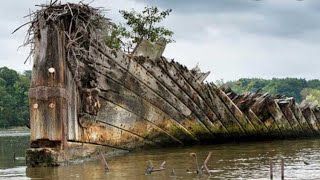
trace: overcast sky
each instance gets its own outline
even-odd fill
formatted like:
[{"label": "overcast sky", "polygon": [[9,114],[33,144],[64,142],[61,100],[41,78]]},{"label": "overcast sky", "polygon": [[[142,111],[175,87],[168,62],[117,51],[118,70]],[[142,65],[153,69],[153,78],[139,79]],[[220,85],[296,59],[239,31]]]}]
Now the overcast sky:
[{"label": "overcast sky", "polygon": [[[105,16],[110,18],[115,22],[122,21],[117,10],[134,8],[138,10],[147,5],[156,5],[163,9],[171,8],[174,10],[164,23],[168,28],[174,31],[174,38],[177,42],[167,46],[165,56],[171,58],[191,68],[198,63],[203,71],[211,71],[208,81],[214,81],[218,79],[233,80],[245,77],[271,78],[276,77],[298,77],[310,79],[320,79],[320,0],[306,0],[302,1],[292,0],[168,0],[96,0],[90,4],[96,7],[104,7],[111,10]],[[29,48],[17,48],[23,43],[26,28],[22,29],[12,36],[11,32],[18,26],[29,20],[22,17],[28,15],[29,9],[36,10],[35,4],[45,3],[47,0],[0,0],[0,40],[1,44],[0,53],[0,66],[7,66],[21,72],[27,69],[31,69],[32,62],[23,63],[28,54]],[[71,0],[67,2],[79,2]]]}]

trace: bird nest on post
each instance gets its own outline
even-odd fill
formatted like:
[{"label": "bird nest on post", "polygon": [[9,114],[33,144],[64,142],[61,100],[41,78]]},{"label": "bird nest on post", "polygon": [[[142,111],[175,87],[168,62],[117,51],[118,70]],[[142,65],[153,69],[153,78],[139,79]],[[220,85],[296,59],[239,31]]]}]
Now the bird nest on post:
[{"label": "bird nest on post", "polygon": [[114,25],[110,20],[102,15],[105,10],[100,8],[95,8],[91,7],[87,4],[82,3],[76,4],[69,3],[63,4],[56,2],[45,5],[36,5],[40,7],[40,9],[27,15],[32,19],[18,28],[14,32],[26,25],[30,25],[27,34],[25,41],[23,46],[31,45],[31,51],[26,61],[35,53],[34,42],[41,36],[40,29],[45,27],[58,28],[58,31],[64,33],[66,38],[65,44],[64,44],[66,52],[66,60],[75,80],[79,87],[88,88],[92,88],[96,87],[95,77],[88,65],[95,66],[94,58],[98,58],[98,54],[93,52],[103,50],[106,45],[104,40],[106,35]]}]

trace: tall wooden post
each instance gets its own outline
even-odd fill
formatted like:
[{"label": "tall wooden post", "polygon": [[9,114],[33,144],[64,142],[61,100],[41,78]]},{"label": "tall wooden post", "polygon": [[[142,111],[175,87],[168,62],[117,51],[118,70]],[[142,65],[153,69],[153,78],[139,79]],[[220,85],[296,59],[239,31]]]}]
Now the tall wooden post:
[{"label": "tall wooden post", "polygon": [[[49,152],[54,154],[55,150],[59,150],[63,149],[66,142],[66,138],[67,108],[68,95],[66,89],[66,77],[65,75],[66,71],[65,48],[65,36],[62,23],[56,23],[46,22],[43,20],[39,20],[39,29],[35,37],[35,49],[33,70],[32,77],[31,88],[29,92],[30,108],[31,141],[31,148],[47,148],[47,152],[44,153],[44,155]],[[27,154],[27,163],[43,163],[36,161],[42,158],[37,158],[40,154],[30,150]],[[48,165],[57,160],[57,157],[53,156],[54,158],[49,159]]]}]

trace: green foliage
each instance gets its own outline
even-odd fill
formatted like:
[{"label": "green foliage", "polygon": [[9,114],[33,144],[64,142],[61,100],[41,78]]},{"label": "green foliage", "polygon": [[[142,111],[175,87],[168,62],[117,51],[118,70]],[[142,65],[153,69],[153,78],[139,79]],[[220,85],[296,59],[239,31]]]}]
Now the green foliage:
[{"label": "green foliage", "polygon": [[310,102],[318,105],[319,107],[320,105],[320,88],[318,89],[306,88],[302,90],[301,94],[304,99]]},{"label": "green foliage", "polygon": [[308,96],[306,95],[302,95],[303,90],[306,88],[316,89],[320,90],[320,81],[318,80],[310,80],[308,81],[304,79],[292,78],[286,78],[282,79],[274,78],[270,80],[261,79],[255,78],[244,78],[236,81],[231,81],[226,83],[225,85],[229,86],[234,91],[239,94],[240,94],[246,91],[254,92],[258,90],[260,90],[263,92],[268,92],[274,95],[279,95],[277,94],[283,95],[289,97],[293,97],[299,102],[300,102]]},{"label": "green foliage", "polygon": [[30,84],[31,76],[31,71],[27,71],[22,74],[17,73],[17,72],[6,67],[2,67],[0,70],[0,127],[3,128],[14,126],[22,126],[26,124],[28,120],[29,116],[29,111],[28,92]]},{"label": "green foliage", "polygon": [[125,31],[122,26],[112,26],[109,31],[106,35],[104,41],[105,39],[106,46],[107,44],[110,48],[117,49],[117,50],[121,48],[123,43],[122,44],[121,38]]},{"label": "green foliage", "polygon": [[168,9],[164,11],[160,11],[157,7],[145,7],[142,12],[136,12],[133,8],[131,11],[121,10],[119,12],[126,21],[126,25],[120,24],[111,28],[111,31],[107,35],[105,39],[106,44],[110,47],[117,49],[124,48],[125,51],[129,52],[143,39],[148,40],[151,42],[155,42],[161,38],[165,39],[166,43],[170,43],[174,41],[172,38],[173,32],[169,30],[162,26],[157,26],[171,13],[172,9]]}]

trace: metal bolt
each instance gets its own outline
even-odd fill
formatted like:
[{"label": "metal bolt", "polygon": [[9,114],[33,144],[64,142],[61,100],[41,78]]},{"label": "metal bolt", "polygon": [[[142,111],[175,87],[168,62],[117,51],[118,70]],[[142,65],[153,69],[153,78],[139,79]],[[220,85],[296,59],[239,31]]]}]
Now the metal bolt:
[{"label": "metal bolt", "polygon": [[54,103],[50,103],[49,106],[50,108],[54,108],[55,106],[55,104]]},{"label": "metal bolt", "polygon": [[53,74],[51,73],[55,73],[55,69],[52,67],[51,67],[48,69],[49,73]]},{"label": "metal bolt", "polygon": [[33,108],[36,109],[38,108],[38,104],[36,102],[34,105],[33,103]]}]

